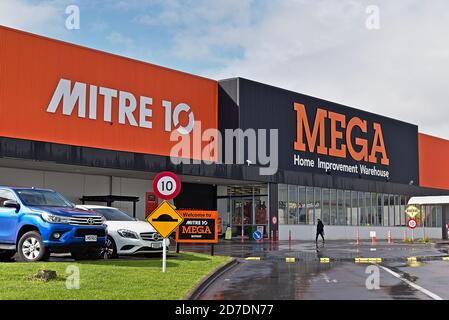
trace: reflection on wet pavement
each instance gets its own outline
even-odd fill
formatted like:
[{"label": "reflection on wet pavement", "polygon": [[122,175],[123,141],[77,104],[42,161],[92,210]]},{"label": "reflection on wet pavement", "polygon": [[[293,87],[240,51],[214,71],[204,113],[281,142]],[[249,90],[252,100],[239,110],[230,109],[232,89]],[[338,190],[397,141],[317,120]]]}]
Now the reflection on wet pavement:
[{"label": "reflection on wet pavement", "polygon": [[[413,271],[426,267],[432,267],[436,259],[441,260],[441,256],[447,255],[443,249],[428,245],[414,245],[396,244],[392,245],[378,244],[373,251],[369,243],[357,246],[353,244],[340,242],[328,243],[323,247],[316,248],[314,243],[281,243],[277,244],[265,243],[233,243],[216,246],[215,250],[216,254],[227,254],[238,258],[240,264],[213,282],[200,299],[228,300],[233,299],[242,300],[265,299],[287,300],[298,299],[318,299],[322,300],[331,299],[343,300],[362,299],[429,299],[431,298],[383,270],[378,268],[380,284],[379,290],[368,290],[366,284],[367,279],[371,273],[366,269],[373,264],[355,264],[353,259],[359,257],[374,258],[381,257],[383,265],[394,270],[405,278],[413,282],[419,282],[420,278]],[[181,249],[208,252],[199,246],[183,247]],[[260,257],[260,260],[246,261],[245,257]],[[286,262],[286,257],[295,258],[294,262],[290,263]],[[319,258],[330,258],[329,263],[324,260]],[[446,267],[449,267],[449,262],[444,262]],[[420,257],[415,259],[409,257]]]}]

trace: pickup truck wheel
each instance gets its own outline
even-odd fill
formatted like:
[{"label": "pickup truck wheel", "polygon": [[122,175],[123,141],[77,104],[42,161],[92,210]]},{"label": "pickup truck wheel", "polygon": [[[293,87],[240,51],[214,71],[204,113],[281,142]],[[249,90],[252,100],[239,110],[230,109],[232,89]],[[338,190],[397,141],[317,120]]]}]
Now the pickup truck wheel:
[{"label": "pickup truck wheel", "polygon": [[16,252],[14,251],[8,251],[4,250],[6,251],[0,251],[0,261],[11,261],[12,257],[14,256]]},{"label": "pickup truck wheel", "polygon": [[20,239],[18,245],[18,253],[21,260],[27,262],[32,262],[46,260],[49,258],[50,253],[43,243],[41,235],[35,231],[31,231],[24,234]]}]

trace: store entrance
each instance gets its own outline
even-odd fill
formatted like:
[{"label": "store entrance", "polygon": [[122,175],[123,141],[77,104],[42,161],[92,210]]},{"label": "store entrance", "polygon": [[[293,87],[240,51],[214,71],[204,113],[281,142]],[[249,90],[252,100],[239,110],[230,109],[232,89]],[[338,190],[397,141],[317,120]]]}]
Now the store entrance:
[{"label": "store entrance", "polygon": [[226,191],[226,196],[219,197],[218,202],[219,215],[225,223],[224,229],[230,228],[232,233],[232,238],[246,239],[253,240],[253,233],[257,230],[261,231],[264,237],[268,237],[269,232],[268,227],[268,198],[266,186],[227,186]]}]

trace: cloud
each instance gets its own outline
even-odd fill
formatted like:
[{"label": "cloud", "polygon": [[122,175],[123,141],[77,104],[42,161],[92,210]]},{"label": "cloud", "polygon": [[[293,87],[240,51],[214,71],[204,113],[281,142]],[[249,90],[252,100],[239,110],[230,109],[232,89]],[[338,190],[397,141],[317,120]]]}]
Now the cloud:
[{"label": "cloud", "polygon": [[64,15],[65,5],[62,5],[67,1],[43,1],[36,3],[24,0],[9,0],[5,1],[0,1],[0,24],[14,28],[29,31],[35,33],[42,33],[46,34],[51,33],[59,33],[65,31],[65,20],[66,16]]},{"label": "cloud", "polygon": [[106,37],[109,42],[114,45],[119,46],[124,46],[128,48],[130,48],[134,46],[134,40],[131,38],[125,36],[118,32],[113,31]]},{"label": "cloud", "polygon": [[[202,75],[217,79],[241,76],[414,123],[419,125],[421,131],[449,138],[447,95],[446,85],[449,81],[449,25],[449,11],[445,0],[434,0],[430,6],[419,0],[389,1],[321,0],[247,1],[183,1],[169,0],[163,3],[158,1],[158,10],[146,11],[135,18],[135,22],[153,27],[163,25],[171,30],[172,46],[167,50],[174,58],[210,67],[201,71]],[[366,25],[366,7],[377,4],[380,10],[380,30],[367,30]]]}]

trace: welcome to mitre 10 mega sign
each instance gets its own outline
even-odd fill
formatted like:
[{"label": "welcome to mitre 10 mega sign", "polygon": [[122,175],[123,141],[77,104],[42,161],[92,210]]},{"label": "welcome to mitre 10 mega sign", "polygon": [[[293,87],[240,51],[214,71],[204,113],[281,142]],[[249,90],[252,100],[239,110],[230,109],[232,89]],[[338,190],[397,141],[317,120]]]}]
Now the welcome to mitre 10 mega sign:
[{"label": "welcome to mitre 10 mega sign", "polygon": [[[98,51],[69,44],[3,27],[0,27],[0,113],[0,136],[114,150],[169,156],[171,148],[178,141],[170,141],[170,132],[175,131],[182,135],[188,135],[192,132],[194,121],[201,121],[201,131],[218,127],[217,110],[217,83],[211,80]],[[209,142],[203,142],[203,147]]]}]

